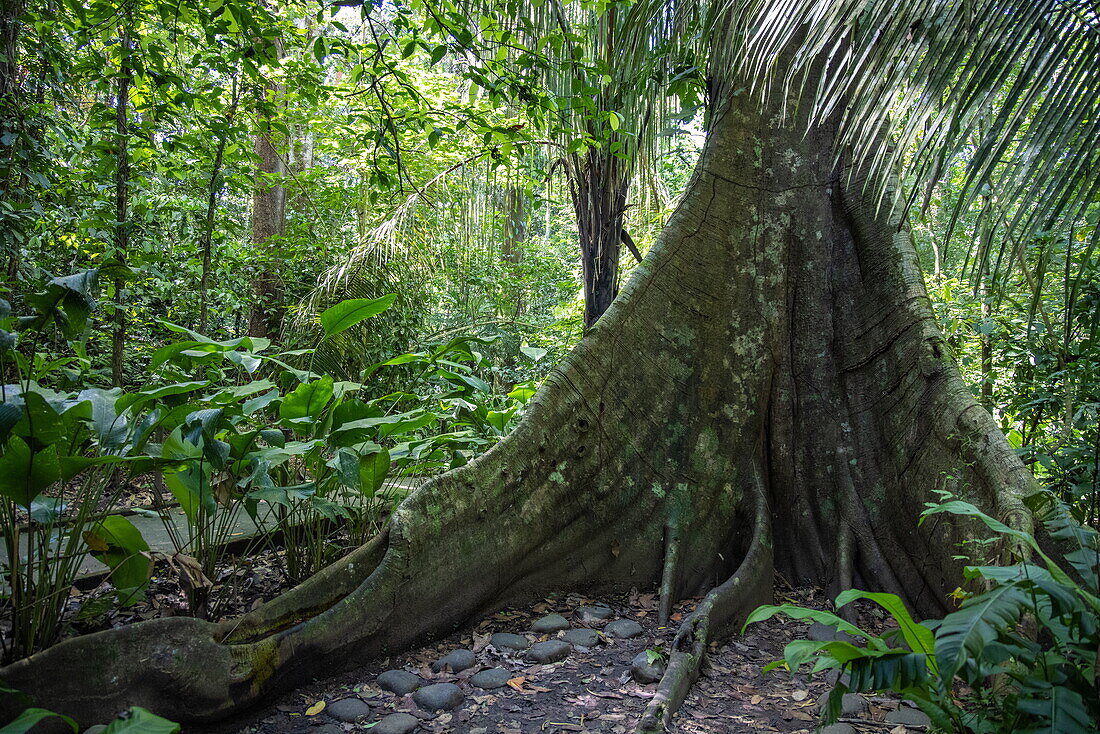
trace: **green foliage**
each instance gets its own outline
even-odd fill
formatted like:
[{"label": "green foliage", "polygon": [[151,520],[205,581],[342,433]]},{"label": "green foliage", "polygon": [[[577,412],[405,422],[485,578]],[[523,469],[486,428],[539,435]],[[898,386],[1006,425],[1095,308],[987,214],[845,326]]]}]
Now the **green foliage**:
[{"label": "green foliage", "polygon": [[788,605],[760,607],[750,615],[746,625],[779,613],[816,620],[863,639],[863,647],[844,641],[822,642],[799,640],[787,644],[783,660],[770,664],[765,670],[782,665],[793,671],[811,662],[814,673],[831,667],[848,673],[831,691],[824,716],[828,724],[838,719],[842,694],[851,691],[892,691],[918,705],[940,730],[958,732],[1088,732],[1100,715],[1100,698],[1096,684],[1098,650],[1100,646],[1100,532],[1076,522],[1068,507],[1047,492],[1029,497],[1029,504],[1042,519],[1046,533],[1062,545],[1058,559],[1043,551],[1032,535],[1004,524],[965,501],[952,500],[929,506],[924,516],[943,513],[972,518],[1042,561],[1036,565],[1022,559],[1012,565],[967,567],[967,578],[982,581],[984,590],[970,595],[958,610],[935,622],[915,622],[896,595],[847,590],[836,599],[837,609],[859,598],[875,602],[888,613],[898,627],[879,636],[866,633],[832,614]]}]

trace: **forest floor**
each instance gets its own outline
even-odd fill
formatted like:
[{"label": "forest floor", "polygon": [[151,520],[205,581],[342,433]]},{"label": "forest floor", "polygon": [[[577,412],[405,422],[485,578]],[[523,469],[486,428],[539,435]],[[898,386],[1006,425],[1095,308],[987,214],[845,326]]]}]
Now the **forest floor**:
[{"label": "forest floor", "polygon": [[[578,732],[624,734],[632,731],[657,685],[637,681],[660,671],[644,670],[646,650],[667,650],[676,628],[675,621],[667,628],[657,626],[655,594],[636,593],[593,600],[577,595],[549,598],[528,608],[506,609],[482,621],[474,629],[402,655],[378,661],[347,674],[298,689],[245,718],[208,731],[223,734],[335,734],[366,730],[377,734],[446,733],[465,734],[559,734]],[[784,645],[811,632],[806,625],[781,615],[756,625],[724,644],[712,646],[708,664],[675,719],[671,730],[680,734],[717,734],[731,732],[774,732],[808,734],[817,728],[819,700],[831,689],[825,675],[790,674],[780,669],[762,675],[764,665],[781,657]],[[828,729],[829,734],[901,734],[925,731],[923,715],[887,697],[849,697],[842,722]],[[777,600],[822,608],[827,600],[819,589],[795,589],[779,593]],[[556,653],[568,655],[558,662],[534,663],[535,652],[554,652],[555,645],[535,645],[567,637],[589,643],[592,629],[598,633],[593,645],[559,643]],[[865,629],[882,629],[882,618],[866,608],[859,619]],[[525,639],[498,637],[497,642],[533,646],[525,652],[495,645],[494,633],[511,633]],[[416,692],[403,695],[386,690],[403,677]],[[537,633],[531,628],[562,621],[562,616],[570,629]],[[455,672],[437,662],[457,650],[456,667],[471,666]],[[691,612],[697,600],[689,600],[676,607],[674,621]],[[595,607],[610,611],[608,620],[596,620],[584,611]],[[451,708],[430,710],[430,697]],[[628,638],[615,637],[614,632],[638,633]]]}]

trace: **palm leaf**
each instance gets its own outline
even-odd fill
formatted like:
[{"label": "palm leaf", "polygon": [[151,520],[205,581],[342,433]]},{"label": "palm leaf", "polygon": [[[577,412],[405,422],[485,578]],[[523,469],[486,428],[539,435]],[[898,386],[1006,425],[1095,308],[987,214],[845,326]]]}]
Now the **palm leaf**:
[{"label": "palm leaf", "polygon": [[979,658],[985,646],[996,639],[1001,632],[1013,626],[1027,609],[1030,602],[1028,595],[1013,584],[1003,584],[995,587],[990,591],[968,600],[961,609],[946,616],[941,623],[936,636],[936,659],[942,676],[948,679],[961,669],[969,658]]},{"label": "palm leaf", "polygon": [[[1094,145],[1100,130],[1100,9],[1091,0],[729,0],[738,8],[745,39],[743,67],[760,88],[772,87],[785,92],[806,85],[804,71],[824,56],[830,61],[830,70],[813,89],[804,89],[815,122],[838,116],[843,143],[853,149],[855,160],[873,170],[872,181],[882,181],[909,160],[908,171],[919,182],[942,171],[944,160],[965,153],[968,159],[963,191],[954,214],[956,220],[982,192],[993,188],[999,200],[1005,234],[996,261],[1011,262],[1002,250],[1078,219],[1100,191],[1100,146]],[[894,145],[883,145],[884,133],[892,136]],[[909,191],[910,203],[920,188],[914,185]],[[976,149],[966,152],[975,137]]]}]

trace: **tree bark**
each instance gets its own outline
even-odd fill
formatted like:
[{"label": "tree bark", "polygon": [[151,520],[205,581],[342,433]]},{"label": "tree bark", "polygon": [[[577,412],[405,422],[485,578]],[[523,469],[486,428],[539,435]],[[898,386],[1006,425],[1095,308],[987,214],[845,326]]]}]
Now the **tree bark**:
[{"label": "tree bark", "polygon": [[[274,255],[272,241],[282,235],[285,218],[285,189],[274,177],[284,172],[283,161],[275,144],[270,112],[260,111],[254,148],[258,161],[252,211],[252,243],[257,262],[258,271],[253,280],[252,289],[253,300],[249,320],[249,336],[270,338],[278,333],[281,323],[283,289],[278,275],[273,268]],[[278,89],[273,83],[264,87],[264,95],[278,95]]]},{"label": "tree bark", "polygon": [[[24,144],[19,138],[24,131],[24,104],[21,104],[19,71],[21,20],[25,5],[24,0],[9,0],[0,7],[0,102],[0,136],[16,135],[15,140],[0,150],[0,198],[12,204],[21,203],[25,189],[28,162],[20,159],[19,153]],[[7,255],[4,270],[9,282],[14,282],[19,274],[21,248],[23,244],[23,224],[19,218],[13,216],[0,233],[0,251]]]},{"label": "tree bark", "polygon": [[586,329],[592,327],[606,311],[618,293],[618,268],[629,182],[629,166],[622,160],[604,148],[592,148],[583,154],[571,156],[567,171],[571,196],[577,223],[581,255],[583,292],[585,301],[584,324]]},{"label": "tree bark", "polygon": [[[698,610],[682,622],[665,678],[638,729],[655,732],[666,723],[693,680],[709,640],[734,628],[754,606],[770,600],[773,569],[792,582],[893,591],[902,595],[919,616],[940,613],[962,576],[953,555],[963,528],[946,520],[917,527],[918,515],[935,490],[950,490],[1022,528],[1031,522],[1019,498],[1033,489],[1033,481],[988,415],[971,396],[941,343],[905,223],[880,208],[861,182],[833,169],[832,129],[812,129],[737,95],[717,118],[689,189],[665,231],[614,303],[542,387],[520,427],[480,459],[427,483],[397,507],[382,535],[304,584],[238,620],[214,624],[187,618],[155,620],[72,640],[1,670],[0,678],[87,724],[131,703],[186,722],[213,721],[280,691],[467,626],[493,610],[556,590],[577,589],[593,594],[660,584],[672,598],[707,593]],[[677,538],[674,563],[665,564],[665,537],[672,528]]]},{"label": "tree bark", "polygon": [[[116,99],[116,162],[115,198],[116,218],[114,232],[115,258],[120,265],[125,265],[130,242],[129,201],[130,165],[128,145],[129,141],[129,94],[132,77],[130,66],[130,37],[127,29],[120,29],[120,40],[121,56]],[[116,278],[113,282],[116,302],[113,317],[111,364],[113,385],[123,385],[124,375],[123,359],[126,337],[126,307],[123,300],[124,278]]]}]

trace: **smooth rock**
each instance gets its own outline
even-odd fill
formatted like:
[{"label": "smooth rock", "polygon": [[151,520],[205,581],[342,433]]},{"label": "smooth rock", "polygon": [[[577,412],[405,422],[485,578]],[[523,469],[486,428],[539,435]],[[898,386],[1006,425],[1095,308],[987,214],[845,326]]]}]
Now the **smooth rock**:
[{"label": "smooth rock", "polygon": [[107,728],[107,726],[102,724],[98,724],[90,727],[85,730],[83,734],[102,734]]},{"label": "smooth rock", "polygon": [[379,675],[377,679],[377,684],[383,689],[401,696],[411,693],[419,688],[423,685],[423,681],[417,676],[404,670],[395,669],[386,671]]},{"label": "smooth rock", "polygon": [[552,640],[544,642],[536,643],[526,652],[526,657],[535,663],[546,664],[557,662],[565,659],[570,653],[572,648],[570,644],[562,640]]},{"label": "smooth rock", "polygon": [[533,622],[531,626],[532,631],[538,633],[551,633],[570,628],[569,622],[560,614],[549,614]]},{"label": "smooth rock", "polygon": [[587,647],[591,648],[597,644],[599,636],[595,630],[583,628],[571,629],[565,632],[560,638],[573,645]]},{"label": "smooth rock", "polygon": [[836,630],[835,628],[815,621],[809,628],[807,632],[807,638],[814,641],[828,642],[829,641],[843,641],[855,644],[860,640],[856,636]]},{"label": "smooth rock", "polygon": [[474,666],[476,660],[473,652],[466,649],[457,649],[432,664],[432,671],[437,673],[448,669],[452,672],[456,673]]},{"label": "smooth rock", "polygon": [[494,633],[490,640],[491,644],[499,650],[509,650],[522,651],[530,648],[530,643],[524,636],[510,633]]},{"label": "smooth rock", "polygon": [[344,730],[342,727],[332,724],[324,724],[322,725],[311,729],[309,734],[344,734]]},{"label": "smooth rock", "polygon": [[885,718],[886,722],[892,724],[899,724],[909,726],[918,726],[927,727],[931,725],[931,720],[924,712],[914,709],[902,707],[895,711],[888,713]]},{"label": "smooth rock", "polygon": [[849,724],[843,723],[835,723],[819,730],[819,734],[857,734],[857,730]]},{"label": "smooth rock", "polygon": [[[868,701],[858,694],[852,693],[847,693],[843,695],[841,705],[841,715],[847,717],[856,716],[864,712],[868,709]],[[817,701],[818,712],[824,712],[828,701],[829,693],[824,693]]]},{"label": "smooth rock", "polygon": [[632,679],[641,684],[653,683],[660,680],[664,674],[666,665],[663,660],[658,660],[651,664],[646,651],[642,651],[633,658],[630,671]]},{"label": "smooth rock", "polygon": [[604,621],[608,619],[613,615],[613,611],[606,607],[598,606],[596,607],[580,607],[575,610],[576,617],[584,624],[592,624]]},{"label": "smooth rock", "polygon": [[608,623],[604,628],[604,633],[608,636],[623,639],[627,639],[636,637],[642,634],[644,630],[640,624],[633,620],[620,619]]},{"label": "smooth rock", "polygon": [[472,676],[469,680],[472,685],[484,689],[493,689],[505,686],[509,680],[513,677],[512,671],[499,667],[490,669],[482,670]]},{"label": "smooth rock", "polygon": [[373,734],[409,734],[417,728],[419,724],[419,720],[415,717],[407,713],[393,713],[380,720],[378,723],[369,730]]},{"label": "smooth rock", "polygon": [[464,698],[462,691],[454,683],[438,683],[422,687],[413,694],[413,699],[418,706],[426,711],[447,710],[453,709],[460,705]]},{"label": "smooth rock", "polygon": [[364,702],[357,698],[347,698],[328,704],[325,709],[325,713],[338,720],[345,723],[355,723],[367,717],[371,714],[371,708]]}]

